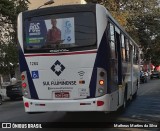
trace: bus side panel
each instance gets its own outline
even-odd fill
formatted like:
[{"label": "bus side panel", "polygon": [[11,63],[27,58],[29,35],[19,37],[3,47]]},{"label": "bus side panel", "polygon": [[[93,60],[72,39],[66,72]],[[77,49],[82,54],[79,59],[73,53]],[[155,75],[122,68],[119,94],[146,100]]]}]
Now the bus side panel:
[{"label": "bus side panel", "polygon": [[18,24],[17,23],[18,27],[18,35],[19,51],[19,58],[20,68],[21,74],[24,70],[25,72],[26,70],[29,84],[30,89],[29,87],[29,89],[31,93],[31,98],[34,99],[38,99],[38,95],[37,93],[33,82],[31,76],[28,65],[27,64],[24,54],[23,47],[23,32],[22,34],[23,30],[23,27],[22,22],[23,24],[22,19],[22,14],[21,12],[18,16],[18,22],[17,20]]},{"label": "bus side panel", "polygon": [[24,55],[21,49],[19,49],[19,57],[20,69],[21,73],[25,71],[27,74],[28,84],[31,96],[32,99],[38,99],[38,95],[36,90],[35,87],[34,83],[33,82],[32,77],[30,73],[30,70],[27,63]]},{"label": "bus side panel", "polygon": [[107,62],[107,43],[105,31],[107,26],[107,23],[106,10],[103,6],[99,5],[96,5],[96,15],[97,31],[97,43],[98,49],[96,58],[95,58],[93,70],[91,78],[90,87],[90,97],[92,98],[97,97],[97,93],[98,94],[96,91],[97,85],[97,68],[102,68],[106,70],[107,72],[107,68],[106,67],[108,63]]}]

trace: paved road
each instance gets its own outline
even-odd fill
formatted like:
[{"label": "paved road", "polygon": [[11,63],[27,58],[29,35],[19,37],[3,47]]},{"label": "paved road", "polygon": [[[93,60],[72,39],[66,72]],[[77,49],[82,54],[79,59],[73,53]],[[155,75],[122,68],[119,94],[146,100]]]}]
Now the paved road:
[{"label": "paved road", "polygon": [[147,83],[139,85],[142,86],[139,88],[138,95],[135,101],[133,101],[127,109],[125,113],[121,115],[121,116],[129,118],[132,118],[137,120],[148,121],[160,122],[160,80],[154,79],[155,80],[151,80]]},{"label": "paved road", "polygon": [[[128,104],[128,106],[125,111],[126,112],[114,112],[109,114],[90,112],[92,113],[76,113],[70,114],[63,112],[52,112],[37,114],[28,114],[24,112],[24,109],[23,104],[21,100],[13,101],[8,101],[4,102],[2,106],[0,106],[0,122],[159,122],[160,120],[160,80],[154,79],[156,80],[150,80],[148,83],[142,84],[138,91],[137,98]],[[125,128],[120,128],[122,129],[116,129],[119,130],[125,130]],[[155,127],[153,130],[157,130]]]}]

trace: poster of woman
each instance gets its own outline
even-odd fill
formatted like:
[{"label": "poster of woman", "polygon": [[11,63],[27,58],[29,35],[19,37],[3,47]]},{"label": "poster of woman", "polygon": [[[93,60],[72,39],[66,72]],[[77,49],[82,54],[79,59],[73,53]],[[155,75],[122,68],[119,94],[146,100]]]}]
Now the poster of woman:
[{"label": "poster of woman", "polygon": [[47,36],[46,43],[57,44],[59,44],[61,39],[61,31],[58,27],[57,29],[57,20],[55,19],[51,19],[51,23],[52,25],[51,30],[50,28],[47,32]]}]

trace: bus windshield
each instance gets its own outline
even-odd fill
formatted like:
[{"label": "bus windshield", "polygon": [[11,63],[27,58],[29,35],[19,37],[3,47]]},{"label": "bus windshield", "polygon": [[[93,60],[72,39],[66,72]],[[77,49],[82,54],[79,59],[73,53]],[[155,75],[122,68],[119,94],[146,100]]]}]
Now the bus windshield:
[{"label": "bus windshield", "polygon": [[59,50],[69,51],[74,49],[75,50],[79,50],[81,46],[82,47],[90,47],[96,45],[96,26],[95,17],[94,13],[90,12],[80,12],[76,13],[70,13],[51,15],[41,16],[29,18],[25,19],[24,26],[24,49],[25,53],[37,53],[54,51]]}]

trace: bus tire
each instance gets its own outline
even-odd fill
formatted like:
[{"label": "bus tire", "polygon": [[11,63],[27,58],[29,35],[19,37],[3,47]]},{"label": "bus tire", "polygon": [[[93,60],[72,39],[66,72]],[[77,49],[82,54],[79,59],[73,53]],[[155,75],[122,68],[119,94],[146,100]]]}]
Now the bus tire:
[{"label": "bus tire", "polygon": [[127,103],[127,90],[125,88],[125,91],[123,103],[122,108],[123,106],[123,111],[126,107]]},{"label": "bus tire", "polygon": [[134,100],[137,96],[137,90],[133,95],[133,98]]},{"label": "bus tire", "polygon": [[136,91],[133,95],[133,99],[134,99],[138,96],[137,95],[139,84],[139,83],[137,79],[137,83],[136,87],[137,87]]},{"label": "bus tire", "polygon": [[14,97],[10,97],[11,102],[12,101],[16,100],[16,98]]}]

